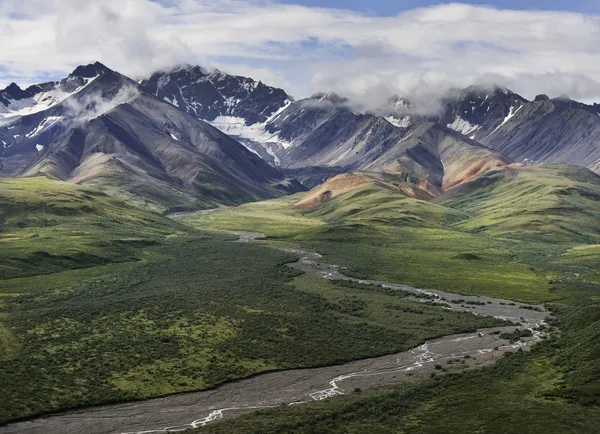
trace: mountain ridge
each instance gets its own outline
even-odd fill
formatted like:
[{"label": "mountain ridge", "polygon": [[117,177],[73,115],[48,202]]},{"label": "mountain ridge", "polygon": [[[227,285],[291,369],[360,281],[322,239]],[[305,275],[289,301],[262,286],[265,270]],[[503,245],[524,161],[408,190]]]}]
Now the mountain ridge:
[{"label": "mountain ridge", "polygon": [[[344,96],[332,93],[317,93],[308,98],[277,105],[278,109],[270,111],[271,117],[261,117],[257,122],[253,117],[233,116],[216,125],[272,164],[285,168],[298,169],[314,166],[325,167],[341,166],[351,170],[357,170],[356,159],[352,154],[357,140],[369,149],[378,148],[383,152],[390,147],[389,143],[401,139],[412,126],[429,122],[436,122],[505,155],[512,160],[528,164],[535,162],[577,164],[600,172],[600,151],[595,143],[596,134],[586,134],[586,130],[600,128],[600,104],[589,105],[561,96],[552,99],[542,94],[530,101],[502,86],[494,85],[475,85],[462,89],[452,89],[437,97],[438,113],[423,114],[412,104],[410,96],[395,95],[390,97],[386,107],[373,111],[357,111],[354,104]],[[546,106],[544,111],[538,106]]]},{"label": "mountain ridge", "polygon": [[0,172],[8,176],[44,176],[107,188],[114,194],[122,195],[139,204],[159,210],[214,207],[223,204],[230,205],[302,191],[302,186],[262,160],[233,139],[208,124],[145,92],[137,83],[99,63],[77,67],[68,78],[53,85],[55,89],[75,81],[84,86],[78,86],[64,98],[54,100],[42,107],[17,114],[12,113],[0,127],[0,137],[12,136],[11,142],[0,151]]}]

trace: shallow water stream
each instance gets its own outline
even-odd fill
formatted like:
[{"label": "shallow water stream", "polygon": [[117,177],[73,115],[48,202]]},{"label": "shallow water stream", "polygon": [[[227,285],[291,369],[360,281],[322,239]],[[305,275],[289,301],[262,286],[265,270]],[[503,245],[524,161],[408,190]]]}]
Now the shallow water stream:
[{"label": "shallow water stream", "polygon": [[[429,341],[416,348],[396,354],[356,361],[341,365],[310,369],[296,369],[267,373],[223,385],[213,390],[187,393],[112,407],[86,409],[68,414],[50,416],[0,427],[0,434],[30,433],[49,434],[159,433],[178,432],[206,425],[213,421],[257,410],[284,405],[298,405],[352,392],[356,388],[364,389],[414,380],[428,375],[435,370],[435,365],[460,360],[461,366],[472,367],[484,365],[502,357],[505,352],[528,348],[542,338],[543,332],[538,330],[549,313],[541,306],[531,306],[500,299],[461,295],[434,290],[423,290],[400,284],[378,281],[353,279],[343,275],[337,266],[324,263],[318,253],[295,249],[281,249],[299,256],[298,262],[289,264],[293,268],[327,279],[343,279],[410,292],[415,300],[439,303],[443,308],[510,320],[532,331],[533,335],[513,344],[501,339],[494,331],[513,331],[515,326],[485,329],[472,333],[448,336]],[[239,237],[239,242],[248,242],[264,237],[262,233],[243,231],[229,231]],[[178,219],[187,214],[177,214]]]}]

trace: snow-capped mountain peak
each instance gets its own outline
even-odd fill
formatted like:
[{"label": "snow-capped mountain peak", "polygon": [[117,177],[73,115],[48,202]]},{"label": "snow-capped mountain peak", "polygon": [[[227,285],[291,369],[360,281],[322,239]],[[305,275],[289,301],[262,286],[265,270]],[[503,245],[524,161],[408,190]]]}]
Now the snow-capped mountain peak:
[{"label": "snow-capped mountain peak", "polygon": [[97,61],[93,64],[78,67],[64,80],[33,85],[22,91],[17,85],[12,85],[0,92],[0,140],[4,149],[17,153],[39,151],[46,148],[44,144],[56,139],[77,125],[97,117],[126,101],[140,91],[137,83],[108,68]]},{"label": "snow-capped mountain peak", "polygon": [[149,93],[176,106],[201,119],[211,122],[215,121],[218,117],[226,116],[243,119],[244,124],[248,126],[259,123],[263,123],[276,112],[286,105],[292,99],[281,89],[271,87],[251,78],[231,75],[218,70],[209,71],[199,66],[181,65],[171,70],[156,72],[140,82],[143,89]]},{"label": "snow-capped mountain peak", "polygon": [[33,114],[49,109],[81,91],[96,79],[101,76],[115,72],[98,62],[97,63],[78,67],[66,78],[57,82],[49,82],[30,86],[23,91],[17,84],[13,83],[0,92],[0,119],[8,119],[13,120],[16,118]]}]

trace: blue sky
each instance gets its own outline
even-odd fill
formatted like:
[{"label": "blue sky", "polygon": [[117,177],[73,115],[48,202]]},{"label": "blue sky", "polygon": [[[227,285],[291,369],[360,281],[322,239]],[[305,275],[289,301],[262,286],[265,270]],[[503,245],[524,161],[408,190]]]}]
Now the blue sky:
[{"label": "blue sky", "polygon": [[[422,0],[418,1],[412,0],[281,0],[281,3],[294,4],[299,4],[308,6],[332,8],[349,9],[366,13],[372,13],[381,16],[388,16],[397,14],[399,12],[421,7],[425,7],[450,2],[444,2],[428,0]],[[469,0],[461,2],[474,5],[489,5],[504,9],[531,10],[548,10],[582,12],[598,12],[600,8],[600,2],[591,0],[576,0],[572,1],[558,0],[496,0],[478,1]]]}]

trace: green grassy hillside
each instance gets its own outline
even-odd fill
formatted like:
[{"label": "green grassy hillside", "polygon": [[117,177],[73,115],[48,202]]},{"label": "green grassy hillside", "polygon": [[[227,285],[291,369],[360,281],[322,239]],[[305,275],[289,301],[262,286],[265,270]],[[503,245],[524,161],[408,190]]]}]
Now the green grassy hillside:
[{"label": "green grassy hillside", "polygon": [[39,177],[40,178],[0,179],[0,279],[51,273],[68,269],[81,268],[114,262],[132,261],[140,258],[139,247],[163,242],[167,236],[186,233],[190,230],[159,215],[130,206],[95,189]]},{"label": "green grassy hillside", "polygon": [[186,222],[195,226],[222,229],[245,229],[262,231],[270,236],[270,242],[294,243],[319,251],[333,263],[348,267],[348,273],[358,277],[374,277],[379,279],[470,294],[483,294],[534,302],[557,301],[600,281],[598,265],[600,251],[592,246],[600,234],[600,206],[594,195],[600,192],[600,177],[585,169],[562,166],[536,166],[491,173],[437,199],[434,203],[417,200],[374,184],[367,184],[357,189],[324,202],[313,210],[296,210],[289,198],[251,204],[190,218]]},{"label": "green grassy hillside", "polygon": [[304,216],[322,219],[323,222],[329,224],[343,221],[404,226],[431,227],[439,226],[465,219],[465,213],[434,204],[430,202],[409,197],[400,191],[396,191],[371,183],[362,186],[354,190],[326,201],[315,209],[303,212]]},{"label": "green grassy hillside", "polygon": [[600,241],[600,177],[587,169],[557,165],[545,165],[513,169],[489,173],[470,183],[462,186],[448,193],[437,200],[439,204],[461,211],[470,217],[458,224],[460,229],[472,232],[484,232],[499,236],[509,236],[514,238],[530,240],[569,243],[587,243]]}]

